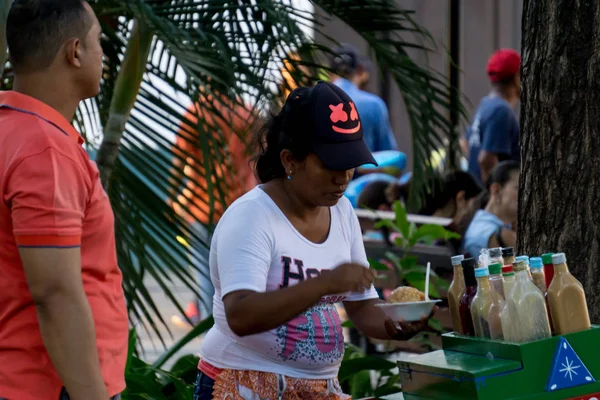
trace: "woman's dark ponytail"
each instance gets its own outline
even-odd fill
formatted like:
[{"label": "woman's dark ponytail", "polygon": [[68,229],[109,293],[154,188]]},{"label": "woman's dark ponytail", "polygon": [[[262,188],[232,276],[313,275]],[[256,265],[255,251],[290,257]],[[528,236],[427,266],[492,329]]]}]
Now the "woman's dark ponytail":
[{"label": "woman's dark ponytail", "polygon": [[257,138],[258,153],[255,157],[256,163],[256,173],[261,183],[265,183],[273,179],[283,177],[285,173],[280,157],[281,150],[279,144],[280,140],[279,137],[283,124],[283,109],[279,114],[272,116],[270,120],[262,127],[258,133]]},{"label": "woman's dark ponytail", "polygon": [[281,151],[285,149],[290,150],[296,160],[301,161],[309,154],[311,132],[308,132],[303,124],[306,120],[306,116],[309,111],[306,93],[309,88],[301,87],[291,92],[280,112],[272,116],[258,132],[255,139],[255,147],[259,153],[254,157],[256,174],[261,184],[275,179],[284,178],[287,174],[281,162]]}]

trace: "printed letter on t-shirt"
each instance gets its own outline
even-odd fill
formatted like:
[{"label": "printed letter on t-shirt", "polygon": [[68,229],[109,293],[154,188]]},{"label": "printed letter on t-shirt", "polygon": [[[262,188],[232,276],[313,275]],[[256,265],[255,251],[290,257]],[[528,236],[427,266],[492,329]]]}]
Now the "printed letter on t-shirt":
[{"label": "printed letter on t-shirt", "polygon": [[290,280],[295,280],[301,283],[304,279],[304,266],[302,261],[297,259],[293,259],[293,264],[295,264],[296,272],[291,272],[292,265],[292,257],[282,256],[281,260],[282,260],[283,271],[282,276],[282,283],[279,288],[284,288],[289,286]]}]

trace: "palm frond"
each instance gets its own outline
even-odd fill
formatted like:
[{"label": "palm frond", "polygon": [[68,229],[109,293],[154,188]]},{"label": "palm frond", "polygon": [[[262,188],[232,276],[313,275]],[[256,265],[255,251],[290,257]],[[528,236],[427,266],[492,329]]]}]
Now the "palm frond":
[{"label": "palm frond", "polygon": [[[153,38],[141,84],[121,138],[118,158],[110,179],[109,192],[116,218],[117,248],[131,319],[164,340],[161,327],[169,329],[165,317],[144,285],[144,279],[154,279],[168,298],[183,315],[183,308],[172,287],[181,283],[196,295],[201,296],[195,278],[196,271],[206,275],[208,271],[202,260],[190,258],[188,248],[177,238],[203,243],[206,257],[209,243],[174,212],[169,202],[189,211],[189,204],[201,205],[208,210],[209,221],[215,221],[230,200],[235,173],[227,143],[228,130],[233,130],[245,142],[248,134],[231,122],[238,106],[250,107],[257,115],[266,112],[290,86],[311,83],[327,68],[323,60],[331,51],[329,46],[315,43],[305,34],[304,25],[322,29],[312,15],[295,9],[289,0],[201,0],[105,0],[92,3],[104,27],[105,72],[100,96],[83,104],[77,114],[76,123],[90,140],[106,128],[128,42],[135,21],[144,23],[152,33]],[[352,27],[370,44],[378,64],[385,65],[404,96],[414,140],[414,182],[417,189],[427,179],[430,152],[443,144],[452,129],[447,112],[450,102],[450,90],[444,77],[415,62],[408,51],[434,51],[435,44],[429,34],[414,21],[410,11],[399,9],[390,1],[314,0],[315,4]],[[176,138],[201,154],[201,162],[189,167],[205,179],[195,183],[202,198],[181,190],[185,176],[173,166],[176,160],[184,164],[192,152],[173,146]],[[290,82],[282,81],[281,69],[288,71]]]}]

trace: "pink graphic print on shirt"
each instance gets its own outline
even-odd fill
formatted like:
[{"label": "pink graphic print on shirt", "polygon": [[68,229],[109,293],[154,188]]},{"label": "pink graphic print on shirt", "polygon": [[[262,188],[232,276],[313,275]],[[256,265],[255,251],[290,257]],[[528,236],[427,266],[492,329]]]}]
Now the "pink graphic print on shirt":
[{"label": "pink graphic print on shirt", "polygon": [[[276,330],[277,338],[277,351],[280,358],[285,361],[302,361],[316,364],[331,363],[337,363],[344,355],[344,341],[341,323],[335,304],[345,298],[333,296],[321,299],[319,303]],[[305,269],[302,261],[286,257],[282,257],[283,274],[281,287],[287,287],[292,279],[298,282],[303,281],[305,277],[310,278],[318,276],[320,271],[313,269]]]}]

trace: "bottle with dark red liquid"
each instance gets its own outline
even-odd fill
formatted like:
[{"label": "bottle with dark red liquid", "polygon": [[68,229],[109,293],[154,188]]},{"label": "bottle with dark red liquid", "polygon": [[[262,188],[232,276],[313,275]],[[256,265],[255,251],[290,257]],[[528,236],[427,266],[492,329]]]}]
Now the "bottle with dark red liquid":
[{"label": "bottle with dark red liquid", "polygon": [[465,283],[465,292],[461,298],[460,301],[459,311],[463,334],[470,336],[475,336],[475,332],[470,310],[471,303],[477,291],[477,283],[475,273],[476,262],[474,258],[469,258],[461,261]]},{"label": "bottle with dark red liquid", "polygon": [[554,274],[554,266],[552,262],[552,255],[555,253],[547,253],[542,255],[542,260],[544,267],[545,280],[546,284],[547,289],[550,285],[552,281]]}]

